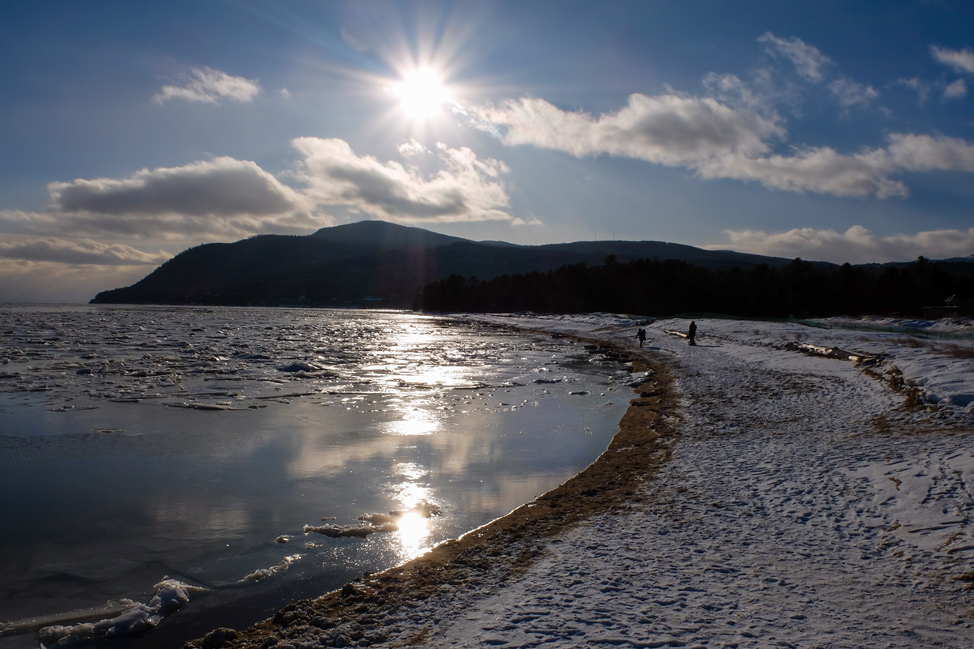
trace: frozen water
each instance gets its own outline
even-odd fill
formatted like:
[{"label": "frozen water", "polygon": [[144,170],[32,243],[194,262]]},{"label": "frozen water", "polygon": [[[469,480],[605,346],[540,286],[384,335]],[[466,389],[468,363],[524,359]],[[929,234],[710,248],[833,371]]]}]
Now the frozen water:
[{"label": "frozen water", "polygon": [[[88,630],[71,628],[65,611],[112,608],[111,625],[91,621],[93,633],[132,633],[152,626],[167,613],[152,604],[165,577],[206,590],[188,593],[191,604],[139,641],[176,645],[181,624],[193,638],[218,625],[238,626],[261,619],[292,599],[324,593],[364,573],[389,567],[505,513],[573,476],[605,449],[628,402],[626,368],[567,340],[410,313],[284,309],[11,306],[0,308],[0,505],[7,523],[0,527],[0,624],[48,617],[64,639]],[[305,533],[305,526],[382,531],[351,538]],[[372,524],[359,516],[397,511],[395,522]],[[192,630],[193,615],[208,619],[201,631]],[[128,608],[108,605],[126,598],[141,603]],[[423,502],[441,515],[423,516]]]}]

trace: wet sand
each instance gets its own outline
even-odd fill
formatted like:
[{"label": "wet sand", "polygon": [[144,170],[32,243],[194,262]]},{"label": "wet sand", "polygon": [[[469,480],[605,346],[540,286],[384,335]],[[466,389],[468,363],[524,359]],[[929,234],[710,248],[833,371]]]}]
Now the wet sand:
[{"label": "wet sand", "polygon": [[[619,424],[619,430],[604,453],[596,461],[571,480],[506,515],[457,539],[441,544],[423,556],[382,573],[367,575],[319,598],[292,603],[264,622],[243,630],[217,629],[185,646],[206,649],[219,647],[252,649],[276,646],[365,646],[387,642],[388,618],[438,596],[454,594],[466,584],[500,583],[514,578],[538,557],[552,538],[595,514],[620,509],[641,497],[636,492],[671,456],[671,450],[678,437],[675,416],[678,405],[674,379],[657,353],[632,348],[615,351],[621,360],[630,362],[634,372],[649,372],[646,381],[634,389],[636,395]],[[433,627],[433,621],[405,643],[420,646]],[[611,348],[602,341],[579,339],[583,342]]]}]

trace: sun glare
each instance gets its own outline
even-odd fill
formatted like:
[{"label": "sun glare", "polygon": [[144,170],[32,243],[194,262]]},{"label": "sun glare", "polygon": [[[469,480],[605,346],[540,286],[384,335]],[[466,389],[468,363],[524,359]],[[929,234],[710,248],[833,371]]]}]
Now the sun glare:
[{"label": "sun glare", "polygon": [[419,68],[408,72],[404,74],[402,81],[392,86],[391,90],[399,99],[401,108],[406,115],[413,119],[425,119],[434,116],[442,111],[443,107],[451,101],[450,91],[444,86],[440,77],[436,72],[428,68]]}]

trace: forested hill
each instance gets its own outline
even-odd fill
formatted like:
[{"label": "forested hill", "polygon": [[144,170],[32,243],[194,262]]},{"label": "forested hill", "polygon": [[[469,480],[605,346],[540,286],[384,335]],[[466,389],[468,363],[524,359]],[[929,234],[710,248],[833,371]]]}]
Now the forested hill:
[{"label": "forested hill", "polygon": [[407,308],[412,307],[421,287],[455,275],[482,280],[508,275],[542,273],[575,264],[600,265],[610,256],[622,263],[642,259],[681,259],[711,270],[749,269],[762,264],[774,267],[786,265],[790,260],[726,251],[709,251],[689,246],[650,241],[612,241],[523,246],[497,242],[478,242],[378,221],[367,221],[322,229],[308,236],[261,235],[233,243],[206,244],[184,251],[132,286],[100,292],[91,302],[98,303],[244,305],[301,304],[327,306],[362,304]]},{"label": "forested hill", "polygon": [[[821,317],[825,316],[898,313],[907,316],[923,316],[925,311],[937,317],[954,312],[958,315],[974,315],[974,261],[932,262],[921,257],[913,263],[860,266],[814,264],[796,259],[784,265],[759,264],[748,267],[708,268],[675,259],[661,261],[644,259],[623,263],[611,260],[595,267],[583,264],[567,265],[552,271],[503,276],[489,281],[476,281],[458,275],[427,285],[417,299],[416,308],[430,311],[571,313],[614,312],[662,316],[686,313],[714,313],[751,317]],[[933,310],[925,307],[943,307],[950,296],[956,309]]]}]

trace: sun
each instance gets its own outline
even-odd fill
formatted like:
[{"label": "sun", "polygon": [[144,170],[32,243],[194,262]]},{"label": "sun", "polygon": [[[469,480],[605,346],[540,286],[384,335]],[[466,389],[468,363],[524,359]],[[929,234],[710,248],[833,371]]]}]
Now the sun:
[{"label": "sun", "polygon": [[444,106],[452,102],[451,94],[442,81],[440,75],[430,68],[418,68],[407,72],[403,76],[402,81],[393,85],[390,89],[399,100],[402,111],[409,117],[415,120],[431,118],[443,111]]}]

